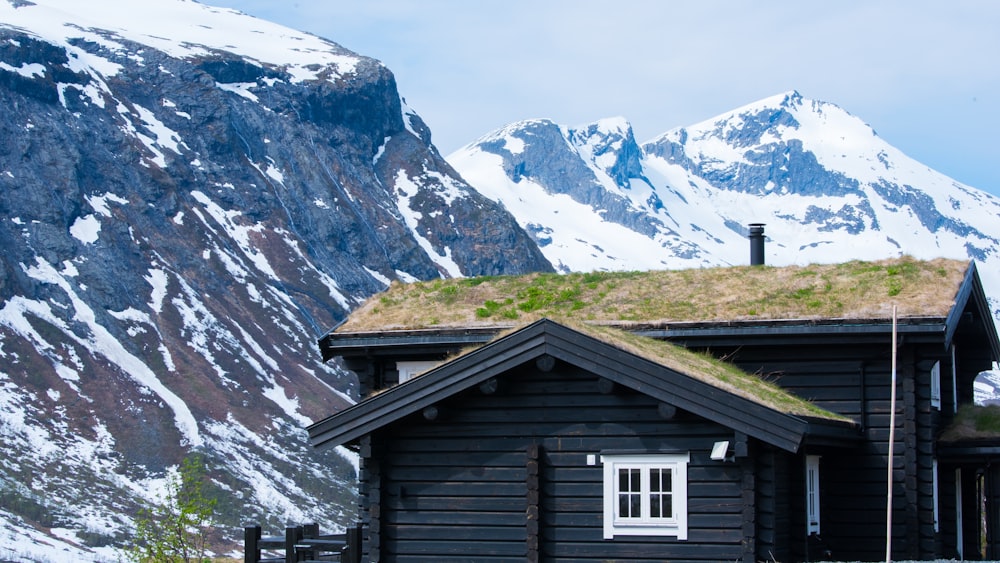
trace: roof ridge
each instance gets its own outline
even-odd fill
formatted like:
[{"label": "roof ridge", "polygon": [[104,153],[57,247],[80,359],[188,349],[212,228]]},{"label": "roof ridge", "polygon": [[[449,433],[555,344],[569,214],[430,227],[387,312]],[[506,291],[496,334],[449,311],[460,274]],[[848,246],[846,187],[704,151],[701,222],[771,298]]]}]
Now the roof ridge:
[{"label": "roof ridge", "polygon": [[709,323],[855,321],[891,318],[894,304],[901,319],[941,318],[949,315],[973,265],[965,261],[947,259],[919,260],[906,256],[895,259],[801,266],[735,266],[682,270],[659,270],[643,272],[542,273],[508,276],[444,279],[407,284],[394,282],[387,290],[370,298],[336,329],[337,333],[435,328],[439,330],[486,329],[523,325],[543,317],[625,324]]}]

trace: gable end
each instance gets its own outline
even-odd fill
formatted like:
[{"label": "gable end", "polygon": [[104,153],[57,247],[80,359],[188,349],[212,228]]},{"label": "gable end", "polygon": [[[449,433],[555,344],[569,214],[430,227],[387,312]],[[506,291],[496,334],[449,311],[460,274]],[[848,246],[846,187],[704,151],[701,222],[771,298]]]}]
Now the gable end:
[{"label": "gable end", "polygon": [[811,433],[833,441],[858,438],[857,426],[848,421],[790,414],[650,360],[548,319],[543,319],[446,363],[407,382],[387,390],[309,427],[310,441],[317,447],[352,443],[368,434],[473,386],[479,385],[523,363],[550,356],[596,374],[610,381],[786,450],[796,452]]}]

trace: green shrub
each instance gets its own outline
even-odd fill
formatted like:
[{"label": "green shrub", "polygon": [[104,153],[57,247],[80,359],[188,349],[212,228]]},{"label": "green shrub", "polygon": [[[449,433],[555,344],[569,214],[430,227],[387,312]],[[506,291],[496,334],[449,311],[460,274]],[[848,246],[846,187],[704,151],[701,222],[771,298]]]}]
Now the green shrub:
[{"label": "green shrub", "polygon": [[133,548],[130,553],[132,561],[136,563],[203,563],[210,560],[207,555],[209,551],[208,538],[215,524],[215,514],[216,499],[207,497],[204,487],[207,478],[204,463],[200,456],[192,455],[183,460],[178,475],[171,475],[168,479],[165,497],[160,499],[158,504],[141,511],[137,522]]}]

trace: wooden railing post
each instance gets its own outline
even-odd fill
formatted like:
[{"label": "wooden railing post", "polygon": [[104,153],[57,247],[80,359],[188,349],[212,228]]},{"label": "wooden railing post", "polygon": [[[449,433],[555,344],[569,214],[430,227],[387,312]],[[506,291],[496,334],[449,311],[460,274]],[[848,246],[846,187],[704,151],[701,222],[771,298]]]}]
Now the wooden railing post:
[{"label": "wooden railing post", "polygon": [[244,563],[258,563],[260,559],[260,552],[259,541],[261,537],[261,526],[244,527],[244,546],[245,548]]},{"label": "wooden railing post", "polygon": [[[318,523],[302,525],[302,533],[299,539],[315,539],[320,537],[319,532],[319,527]],[[317,553],[314,548],[310,548],[299,546],[296,549],[296,553],[297,561],[316,559]],[[302,542],[307,544],[309,542]]]},{"label": "wooden railing post", "polygon": [[296,563],[296,552],[295,545],[302,537],[302,526],[296,527],[287,527],[285,537],[285,563]]},{"label": "wooden railing post", "polygon": [[342,553],[341,559],[341,563],[361,563],[362,551],[362,529],[360,524],[349,527],[345,530],[345,541],[346,545]]},{"label": "wooden railing post", "polygon": [[[331,560],[338,555],[340,563],[361,563],[363,554],[363,525],[359,522],[339,534],[320,534],[320,528],[317,523],[286,527],[284,536],[263,536],[261,526],[244,526],[244,563],[254,563],[283,561],[285,563],[298,563],[311,560]],[[273,552],[283,548],[285,553],[279,558],[275,558]],[[265,550],[269,555],[264,555]]]}]

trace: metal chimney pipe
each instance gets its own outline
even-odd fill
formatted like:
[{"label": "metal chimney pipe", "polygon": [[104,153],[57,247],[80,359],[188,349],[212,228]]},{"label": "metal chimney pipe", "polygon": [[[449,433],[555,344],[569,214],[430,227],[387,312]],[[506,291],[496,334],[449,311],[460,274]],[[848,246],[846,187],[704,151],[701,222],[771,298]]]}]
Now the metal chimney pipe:
[{"label": "metal chimney pipe", "polygon": [[749,226],[750,252],[750,265],[764,265],[765,261],[764,246],[765,246],[764,223],[751,223]]}]

